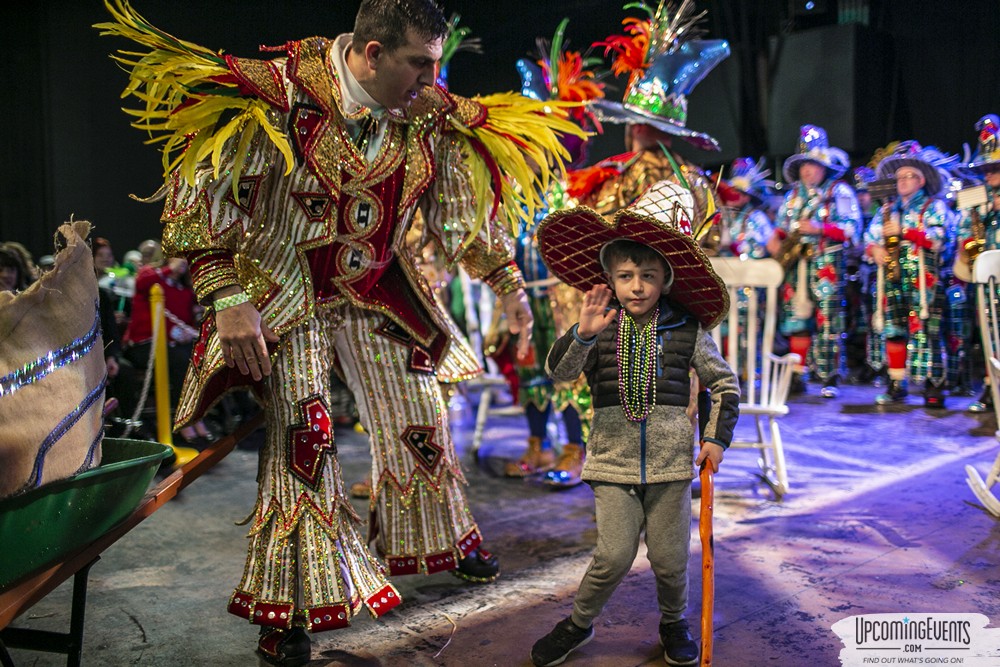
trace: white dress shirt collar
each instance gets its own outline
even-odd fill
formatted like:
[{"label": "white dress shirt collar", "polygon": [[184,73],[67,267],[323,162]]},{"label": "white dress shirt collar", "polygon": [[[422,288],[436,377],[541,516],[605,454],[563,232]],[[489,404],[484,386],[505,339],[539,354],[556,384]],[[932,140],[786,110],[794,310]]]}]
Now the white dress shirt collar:
[{"label": "white dress shirt collar", "polygon": [[357,113],[361,107],[366,107],[374,112],[377,117],[385,109],[369,94],[364,89],[351,72],[346,61],[347,50],[351,48],[352,34],[346,33],[337,37],[332,48],[332,63],[340,83],[341,103],[343,112],[347,116],[351,116]]}]

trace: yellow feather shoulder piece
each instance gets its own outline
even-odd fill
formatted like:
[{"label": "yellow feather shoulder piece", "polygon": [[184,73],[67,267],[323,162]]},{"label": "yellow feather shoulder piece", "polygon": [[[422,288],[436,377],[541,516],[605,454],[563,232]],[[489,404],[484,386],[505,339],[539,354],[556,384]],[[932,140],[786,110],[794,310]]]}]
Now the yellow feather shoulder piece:
[{"label": "yellow feather shoulder piece", "polygon": [[[521,221],[531,224],[536,212],[547,207],[542,194],[548,191],[555,176],[565,170],[564,160],[570,156],[558,139],[563,135],[572,135],[585,139],[591,135],[569,120],[569,110],[581,104],[576,102],[534,100],[517,93],[508,92],[473,98],[486,111],[470,122],[466,114],[454,113],[448,118],[452,126],[467,137],[474,153],[471,163],[474,187],[476,191],[478,227],[493,217],[501,203],[511,225],[511,233],[516,237]],[[479,227],[469,237],[474,237]]]},{"label": "yellow feather shoulder piece", "polygon": [[273,125],[267,113],[271,105],[241,88],[224,55],[179,39],[154,27],[133,9],[126,0],[105,0],[105,5],[114,20],[94,25],[102,35],[123,37],[149,49],[141,52],[118,49],[111,57],[129,72],[129,83],[122,93],[123,98],[133,96],[142,103],[142,108],[123,110],[135,118],[131,126],[148,132],[150,144],[164,143],[161,149],[165,177],[178,169],[187,182],[193,183],[198,163],[209,156],[217,179],[223,159],[223,151],[227,141],[237,136],[238,153],[234,159],[232,179],[237,182],[251,138],[261,129],[285,157],[287,174],[293,166],[293,155],[288,139],[280,128]]}]

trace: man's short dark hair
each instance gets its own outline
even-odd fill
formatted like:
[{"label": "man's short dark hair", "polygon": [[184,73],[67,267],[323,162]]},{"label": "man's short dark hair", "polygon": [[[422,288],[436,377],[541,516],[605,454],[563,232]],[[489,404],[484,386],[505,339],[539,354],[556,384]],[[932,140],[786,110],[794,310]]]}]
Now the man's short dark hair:
[{"label": "man's short dark hair", "polygon": [[353,35],[352,48],[359,53],[369,41],[378,41],[389,52],[395,51],[406,43],[406,29],[411,28],[419,35],[429,41],[447,36],[448,24],[441,8],[435,0],[363,0],[357,14]]},{"label": "man's short dark hair", "polygon": [[616,266],[623,261],[629,260],[638,265],[653,262],[658,262],[663,266],[666,277],[671,274],[670,266],[662,255],[648,245],[625,239],[618,239],[607,244],[601,249],[600,256],[602,267],[608,274],[612,273]]}]

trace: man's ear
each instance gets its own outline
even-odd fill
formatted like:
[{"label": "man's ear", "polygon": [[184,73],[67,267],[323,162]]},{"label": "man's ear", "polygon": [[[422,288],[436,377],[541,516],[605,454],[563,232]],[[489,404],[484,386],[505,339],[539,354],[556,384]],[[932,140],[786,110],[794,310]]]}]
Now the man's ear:
[{"label": "man's ear", "polygon": [[384,47],[380,42],[372,40],[367,43],[364,48],[365,59],[369,69],[373,70],[377,69],[378,62],[380,58],[384,53]]}]

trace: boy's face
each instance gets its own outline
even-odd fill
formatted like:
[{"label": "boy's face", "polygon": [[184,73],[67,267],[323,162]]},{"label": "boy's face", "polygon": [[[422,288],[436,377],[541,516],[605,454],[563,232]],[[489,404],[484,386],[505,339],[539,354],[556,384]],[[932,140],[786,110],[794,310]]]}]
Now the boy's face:
[{"label": "boy's face", "polygon": [[663,292],[666,280],[666,273],[662,262],[653,260],[637,264],[629,259],[624,259],[614,266],[609,276],[616,297],[624,309],[635,319],[641,318],[653,310]]}]

